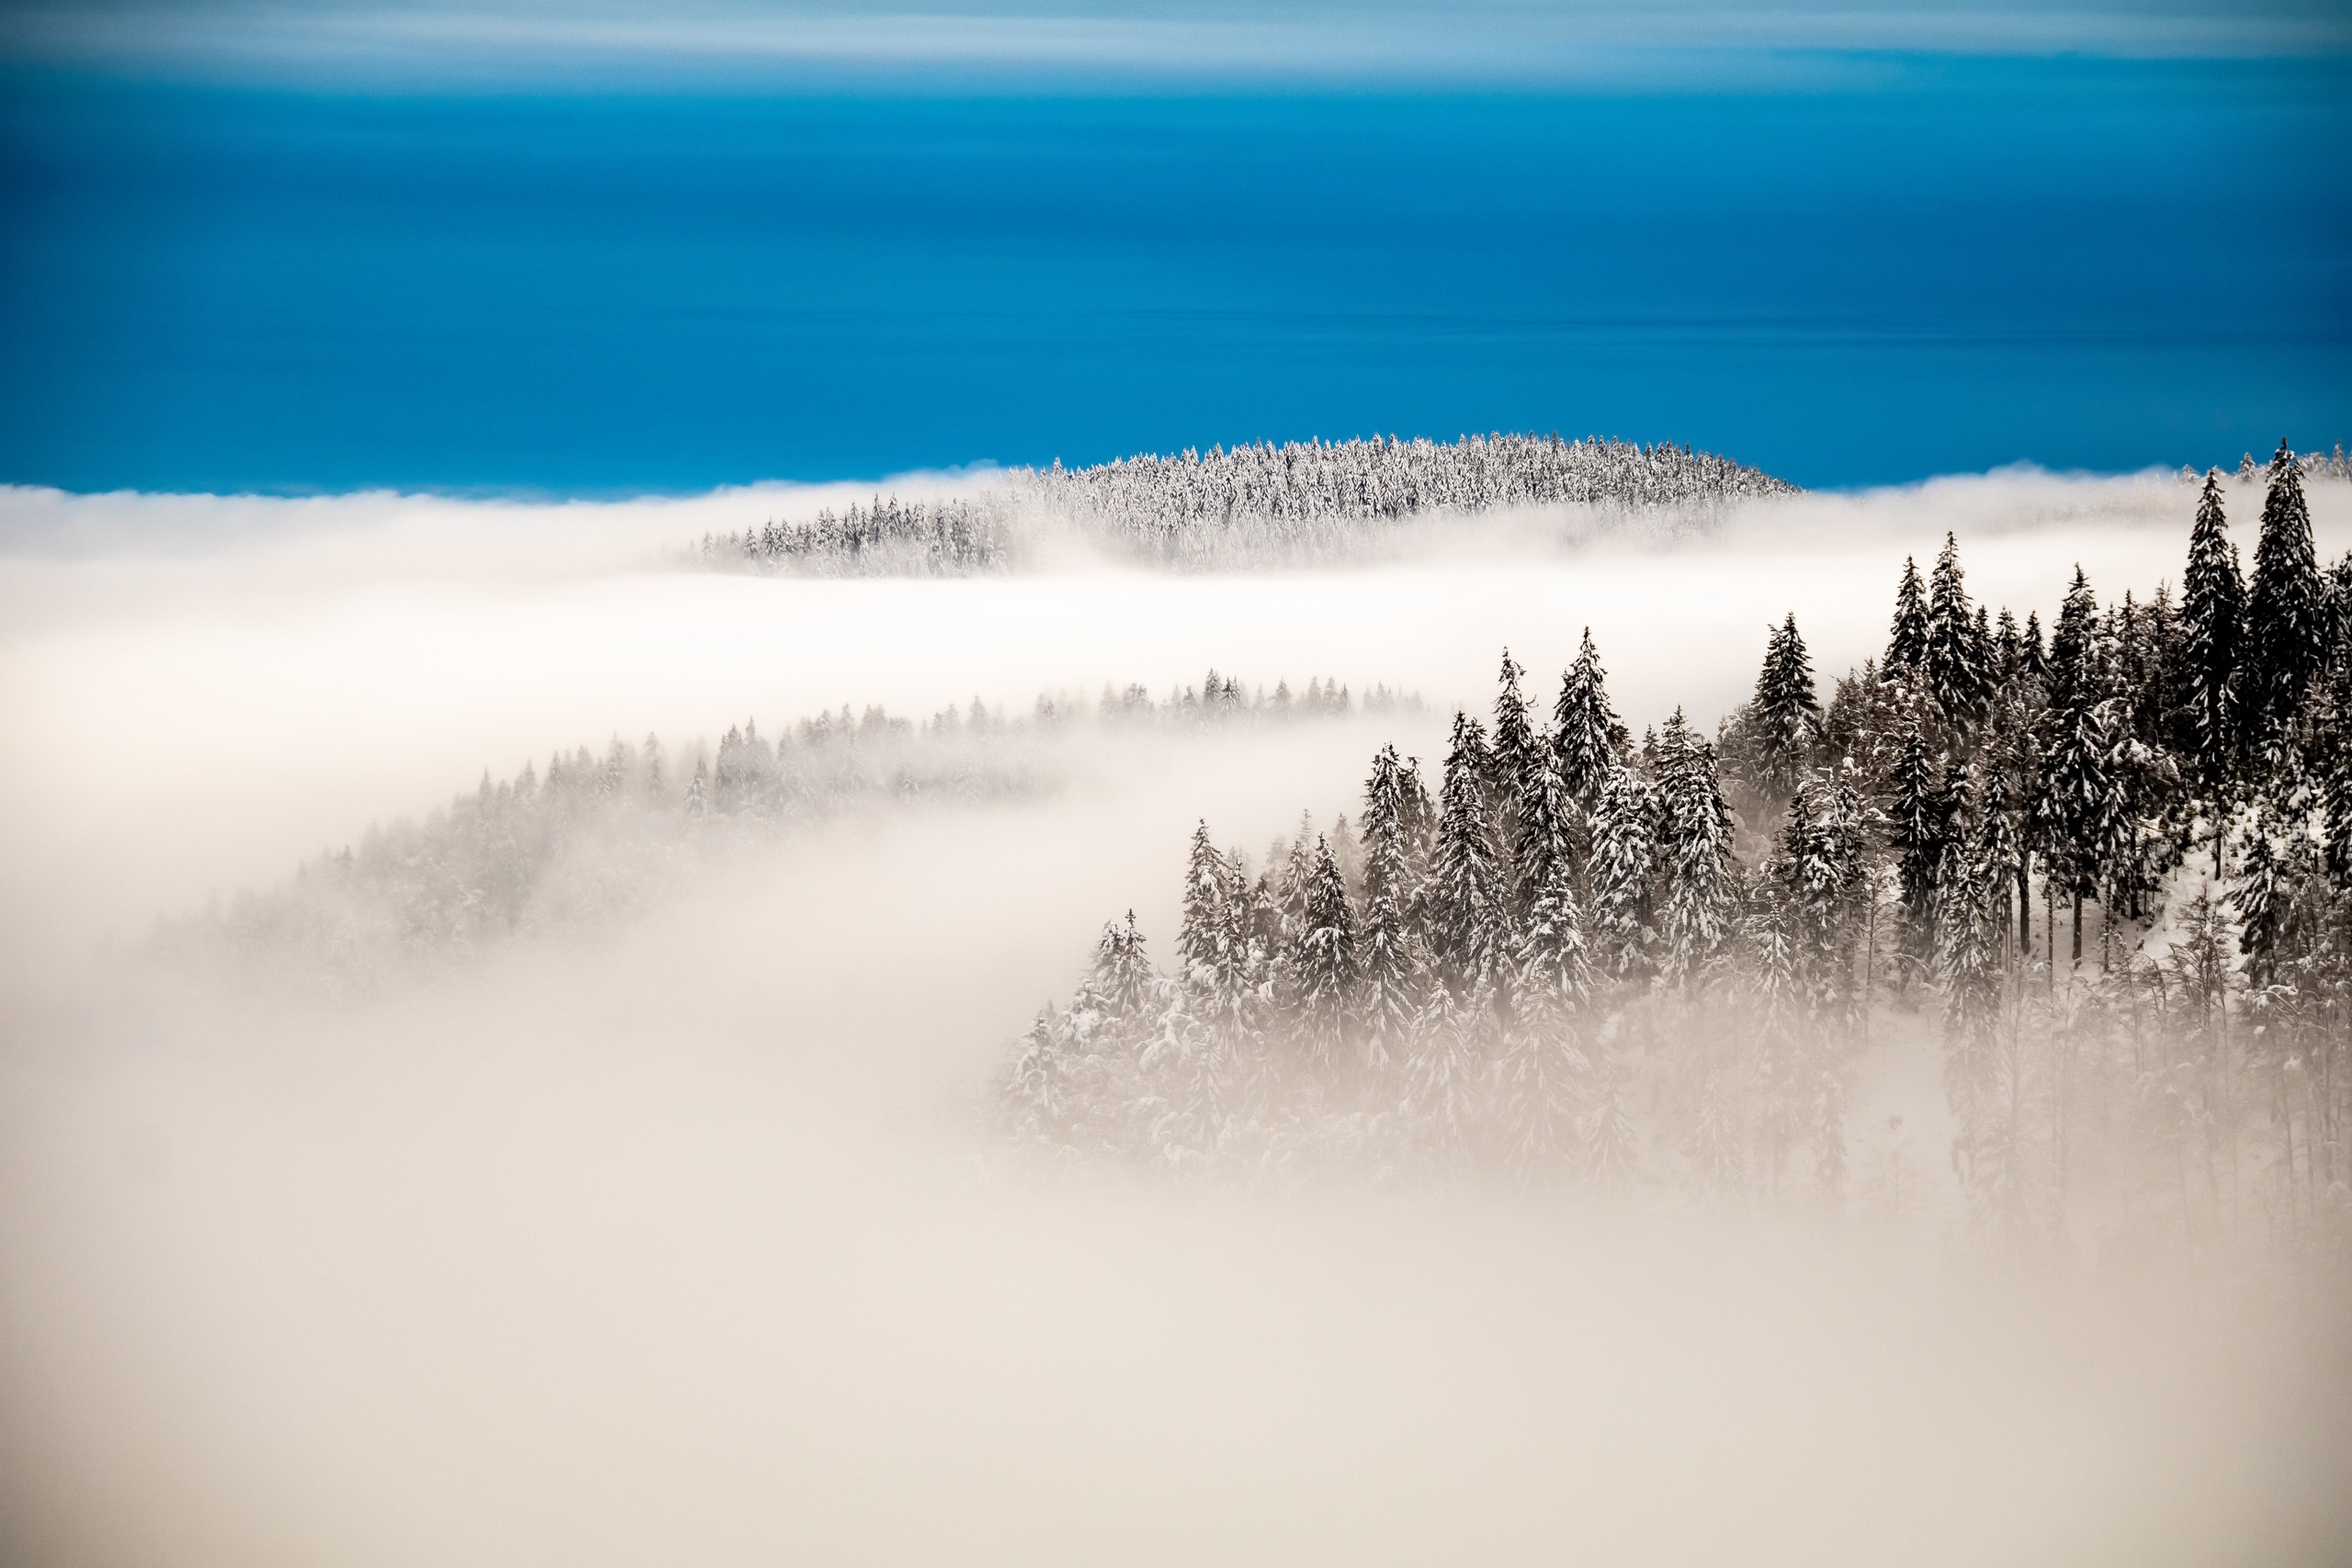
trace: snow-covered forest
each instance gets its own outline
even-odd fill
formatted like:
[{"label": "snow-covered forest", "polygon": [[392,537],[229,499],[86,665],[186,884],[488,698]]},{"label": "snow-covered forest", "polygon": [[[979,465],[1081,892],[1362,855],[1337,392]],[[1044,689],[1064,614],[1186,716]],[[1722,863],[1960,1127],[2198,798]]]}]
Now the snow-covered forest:
[{"label": "snow-covered forest", "polygon": [[1299,692],[1282,680],[1270,690],[1216,671],[1157,698],[1140,684],[1102,688],[1098,697],[1044,694],[1026,713],[973,701],[917,722],[871,707],[815,715],[766,738],[753,719],[729,728],[714,749],[613,737],[600,752],[582,745],[497,782],[488,773],[440,811],[369,829],[357,842],[313,857],[281,886],[240,893],[199,915],[164,923],[157,936],[162,952],[201,962],[227,951],[262,973],[343,994],[368,991],[406,967],[472,953],[499,942],[629,913],[693,868],[793,829],[863,809],[1047,797],[1066,784],[1071,760],[1055,742],[1109,733],[1214,734],[1244,728],[1419,711],[1419,699],[1379,685],[1358,696],[1339,682],[1312,677]]},{"label": "snow-covered forest", "polygon": [[1520,434],[1467,435],[1451,443],[1390,438],[1248,445],[1168,456],[1143,454],[1089,468],[1011,468],[979,495],[913,502],[878,497],[870,504],[702,539],[695,558],[712,569],[828,575],[956,575],[1007,570],[1034,560],[1046,543],[1067,536],[1114,559],[1177,570],[1311,564],[1351,558],[1404,522],[1437,515],[1467,516],[1510,508],[1578,505],[1625,514],[1705,507],[1793,491],[1794,487],[1752,468],[1684,446]]},{"label": "snow-covered forest", "polygon": [[1497,1169],[1535,1179],[1676,1188],[1713,1202],[1895,1203],[1848,1107],[1856,1064],[1875,1040],[1939,1055],[1953,1168],[1982,1235],[2018,1253],[2094,1247],[2120,1235],[2339,1237],[2352,1211],[2344,1137],[2352,1088],[2352,557],[2321,570],[2298,464],[2283,445],[2270,465],[2250,573],[2243,567],[2218,473],[2206,476],[2178,590],[2103,603],[2077,569],[2052,626],[1973,601],[1952,541],[1926,570],[1903,562],[1885,651],[1820,691],[1793,615],[1770,633],[1753,697],[1708,736],[1677,712],[1636,739],[1614,711],[1590,636],[1548,704],[1506,653],[1489,722],[1460,713],[1436,768],[1383,748],[1351,811],[1252,857],[1195,831],[1168,967],[1155,964],[1133,916],[1108,924],[1074,999],[1045,1012],[1012,1052],[1001,1104],[1017,1138],[1053,1156],[1268,1175],[1337,1163],[1395,1174]]}]

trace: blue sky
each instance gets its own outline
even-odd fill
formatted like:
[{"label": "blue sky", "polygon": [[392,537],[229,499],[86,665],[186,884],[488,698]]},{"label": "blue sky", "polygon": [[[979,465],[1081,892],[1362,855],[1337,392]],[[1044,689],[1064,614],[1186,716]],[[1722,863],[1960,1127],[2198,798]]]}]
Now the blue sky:
[{"label": "blue sky", "polygon": [[1271,438],[1526,427],[1693,442],[1820,485],[1879,482],[2021,460],[2111,470],[2352,436],[2352,227],[2346,25],[2334,7],[1256,6],[869,7],[252,6],[11,7],[0,34],[0,480],[81,489],[671,491]]}]

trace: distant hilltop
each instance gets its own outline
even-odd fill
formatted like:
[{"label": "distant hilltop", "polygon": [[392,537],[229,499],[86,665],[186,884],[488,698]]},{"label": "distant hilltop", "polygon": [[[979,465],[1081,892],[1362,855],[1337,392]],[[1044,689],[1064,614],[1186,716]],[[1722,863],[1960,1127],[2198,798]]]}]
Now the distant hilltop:
[{"label": "distant hilltop", "polygon": [[1381,436],[1336,442],[1268,443],[1127,457],[1088,468],[1010,468],[978,495],[912,503],[876,496],[872,505],[703,538],[696,562],[711,569],[818,575],[959,575],[1011,570],[1034,559],[1044,541],[1059,536],[1133,563],[1183,569],[1327,562],[1358,557],[1396,525],[1421,518],[1472,515],[1513,508],[1580,505],[1629,513],[1694,508],[1798,491],[1791,483],[1730,459],[1668,443],[1647,446],[1609,439],[1496,434],[1443,442]]}]

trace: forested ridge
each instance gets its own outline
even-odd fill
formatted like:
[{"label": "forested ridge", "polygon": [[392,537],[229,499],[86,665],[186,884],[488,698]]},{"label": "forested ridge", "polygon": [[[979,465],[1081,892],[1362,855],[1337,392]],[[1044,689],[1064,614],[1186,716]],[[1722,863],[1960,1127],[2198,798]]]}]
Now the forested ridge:
[{"label": "forested ridge", "polygon": [[909,502],[889,496],[800,522],[772,522],[757,529],[704,536],[695,557],[706,567],[824,575],[982,573],[1007,570],[1035,558],[1045,531],[1064,533],[1118,560],[1181,569],[1327,562],[1349,558],[1396,524],[1436,514],[1472,515],[1502,508],[1582,504],[1635,512],[1794,492],[1794,487],[1752,468],[1679,446],[1498,434],[1443,443],[1381,437],[1335,442],[1254,444],[1169,455],[1142,454],[1088,468],[1010,468],[978,496]]},{"label": "forested ridge", "polygon": [[281,976],[342,992],[369,989],[406,965],[473,953],[521,934],[632,911],[702,856],[728,856],[790,829],[864,808],[1039,798],[1061,786],[1063,763],[1048,742],[1076,730],[1157,730],[1177,735],[1419,710],[1418,699],[1380,685],[1358,696],[1336,680],[1266,689],[1216,671],[1157,698],[1140,684],[1103,688],[1098,697],[1042,694],[1026,713],[974,701],[917,723],[877,707],[818,714],[767,738],[754,720],[730,727],[714,749],[613,737],[601,753],[582,746],[496,781],[485,771],[477,786],[427,817],[371,828],[357,843],[315,856],[277,887],[239,893],[200,915],[165,922],[158,937],[165,953],[214,953],[224,948]]},{"label": "forested ridge", "polygon": [[1926,571],[1903,563],[1886,649],[1821,694],[1793,615],[1770,631],[1753,697],[1707,736],[1677,713],[1636,739],[1613,711],[1589,634],[1545,713],[1506,653],[1490,722],[1458,713],[1436,778],[1390,746],[1374,757],[1355,818],[1301,829],[1258,862],[1194,831],[1170,967],[1155,964],[1133,916],[1107,925],[1073,1000],[1046,1010],[1011,1053],[1000,1104],[1015,1138],[1057,1158],[1135,1160],[1180,1170],[1284,1174],[1334,1163],[1400,1175],[1504,1171],[1532,1180],[1672,1188],[1709,1202],[1901,1203],[1901,1171],[1864,1168],[1886,1141],[1849,1112],[1856,1075],[1872,1043],[1915,1041],[1939,1054],[1951,1167],[1980,1235],[2019,1254],[2093,1247],[2134,1237],[2343,1238],[2348,1206],[2346,1043],[2352,1043],[2352,558],[2319,567],[2299,460],[2282,445],[2269,465],[2250,573],[2233,541],[2220,472],[2206,475],[2178,590],[2103,604],[2077,568],[2052,626],[1973,602],[1952,539]]}]

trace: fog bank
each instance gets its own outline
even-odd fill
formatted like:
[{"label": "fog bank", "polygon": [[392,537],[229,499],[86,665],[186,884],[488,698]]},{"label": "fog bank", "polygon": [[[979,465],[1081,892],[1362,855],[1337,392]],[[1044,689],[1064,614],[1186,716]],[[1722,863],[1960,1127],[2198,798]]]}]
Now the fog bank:
[{"label": "fog bank", "polygon": [[[2019,1278],[1989,1268],[1939,1216],[1933,1059],[1886,1042],[1862,1100],[1913,1120],[1885,1142],[1917,1179],[1918,1210],[1887,1224],[1598,1206],[1497,1189],[1171,1187],[1033,1168],[1001,1156],[981,1105],[1009,1036],[1071,982],[1102,920],[1133,907],[1163,960],[1192,821],[1253,849],[1308,807],[1351,811],[1365,753],[1382,739],[1432,755],[1440,719],[1088,741],[1051,799],[922,808],[809,828],[673,890],[635,919],[502,949],[435,980],[327,1007],[142,968],[123,954],[155,916],[285,876],[298,858],[552,750],[656,730],[673,743],[871,701],[919,716],[947,704],[1198,681],[1208,664],[1267,684],[1320,674],[1483,705],[1506,641],[1545,699],[1589,623],[1636,728],[1681,703],[1704,725],[1747,694],[1770,622],[1793,610],[1825,675],[1878,650],[1901,561],[1959,532],[1973,592],[2048,618],[2077,559],[2107,601],[2177,575],[2195,492],[2168,481],[2007,474],[1762,507],[1674,549],[1479,547],[1408,567],[1238,578],[1089,572],[944,582],[754,580],[642,570],[679,516],[440,503],[412,527],[395,502],[346,528],[330,502],[219,502],[261,521],[172,558],[131,530],[96,549],[0,559],[4,602],[44,606],[0,633],[0,1559],[65,1563],[961,1562],[2331,1562],[2352,1537],[2352,1338],[2335,1271],[2222,1257]],[[2352,546],[2352,503],[2335,485],[2312,490],[2324,556]],[[2249,553],[2259,498],[2233,489],[2231,515]]]}]

